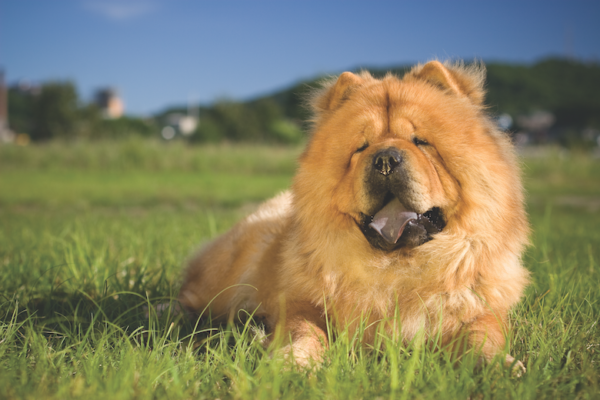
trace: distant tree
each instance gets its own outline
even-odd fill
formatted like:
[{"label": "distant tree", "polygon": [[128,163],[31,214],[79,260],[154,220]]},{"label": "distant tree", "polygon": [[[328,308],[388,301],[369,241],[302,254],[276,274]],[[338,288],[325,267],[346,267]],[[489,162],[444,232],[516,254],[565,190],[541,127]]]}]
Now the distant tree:
[{"label": "distant tree", "polygon": [[298,125],[291,121],[283,119],[278,119],[280,120],[273,121],[269,128],[269,141],[274,142],[285,144],[291,144],[300,143],[305,137],[304,132],[298,126]]},{"label": "distant tree", "polygon": [[197,128],[196,131],[190,138],[191,142],[214,143],[220,142],[225,139],[223,127],[208,113],[204,113],[200,120],[200,123]]},{"label": "distant tree", "polygon": [[9,88],[8,95],[8,102],[9,124],[12,130],[17,133],[22,133],[31,134],[33,125],[33,111],[35,100],[35,92],[16,86]]},{"label": "distant tree", "polygon": [[230,101],[219,101],[211,107],[201,109],[199,126],[195,134],[191,137],[191,141],[204,142],[216,142],[226,140],[236,142],[296,143],[302,140],[304,136],[302,132],[296,124],[285,117],[279,104],[271,98],[263,98],[245,103]]},{"label": "distant tree", "polygon": [[95,134],[95,137],[99,137],[115,139],[126,137],[135,136],[146,137],[157,136],[158,132],[158,127],[154,121],[139,118],[123,116],[115,119],[103,119],[97,126]]},{"label": "distant tree", "polygon": [[[495,114],[508,113],[518,122],[520,116],[531,116],[542,111],[551,113],[555,122],[548,131],[549,137],[559,139],[561,143],[587,143],[585,137],[593,137],[600,128],[600,66],[596,63],[585,63],[562,59],[547,59],[532,65],[521,65],[494,63],[487,64],[487,99],[488,111]],[[35,91],[12,87],[9,93],[9,122],[12,129],[19,133],[29,133],[34,140],[77,137],[94,138],[120,138],[133,135],[144,136],[158,136],[161,127],[168,123],[169,115],[173,113],[187,114],[187,107],[171,108],[149,120],[127,117],[111,120],[103,119],[96,105],[79,105],[75,86],[70,82],[50,82]],[[264,96],[245,102],[222,100],[199,109],[200,122],[195,132],[188,140],[199,142],[241,141],[249,142],[295,143],[303,140],[310,126],[311,110],[306,105],[313,90],[321,86],[325,77],[299,83],[268,96]],[[382,77],[389,71],[400,77],[411,67],[400,66],[388,69],[367,69],[376,77]]]},{"label": "distant tree", "polygon": [[283,118],[283,114],[281,108],[273,99],[269,98],[262,98],[255,101],[248,102],[247,105],[249,109],[248,111],[253,113],[256,117],[256,122],[259,128],[263,131],[267,131],[269,126],[275,121]]},{"label": "distant tree", "polygon": [[55,138],[67,138],[75,136],[76,132],[76,125],[78,117],[78,99],[75,87],[72,82],[51,82],[42,85],[39,95],[36,97],[33,108],[33,123],[31,135],[34,140],[45,140]]},{"label": "distant tree", "polygon": [[587,64],[565,59],[547,59],[530,66],[493,63],[487,65],[487,75],[488,103],[494,112],[507,112],[515,116],[542,110],[551,111],[556,117],[556,127],[567,127],[579,129],[590,127],[600,128],[600,66],[596,64]]},{"label": "distant tree", "polygon": [[225,100],[216,103],[213,108],[211,115],[214,119],[221,127],[224,138],[233,141],[250,140],[257,135],[256,128],[255,115],[248,116],[244,104],[237,102]]},{"label": "distant tree", "polygon": [[305,129],[310,125],[306,122],[311,118],[311,113],[307,104],[310,95],[315,89],[320,87],[324,78],[319,78],[321,79],[312,80],[295,85],[289,88],[276,93],[269,97],[271,99],[280,106],[284,117],[299,125],[304,125]]},{"label": "distant tree", "polygon": [[77,111],[75,126],[75,136],[79,138],[94,139],[92,138],[104,137],[105,135],[102,129],[103,118],[102,117],[102,113],[99,107],[94,102],[86,105],[79,107]]}]

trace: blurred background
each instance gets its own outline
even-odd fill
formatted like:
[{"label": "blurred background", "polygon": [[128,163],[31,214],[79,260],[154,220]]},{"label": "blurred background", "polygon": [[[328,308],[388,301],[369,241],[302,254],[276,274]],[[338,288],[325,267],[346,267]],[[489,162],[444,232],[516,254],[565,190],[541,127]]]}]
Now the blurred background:
[{"label": "blurred background", "polygon": [[96,0],[0,1],[0,142],[23,145],[54,140],[116,140],[139,137],[200,143],[237,142],[283,144],[301,143],[305,137],[307,112],[302,106],[303,95],[323,77],[349,70],[368,69],[378,76],[389,70],[401,74],[415,63],[436,59],[484,60],[488,69],[488,106],[502,128],[510,132],[519,146],[554,144],[563,148],[597,149],[600,139],[600,26],[597,22],[600,6],[597,1],[496,2],[308,1],[297,2],[283,1]]}]

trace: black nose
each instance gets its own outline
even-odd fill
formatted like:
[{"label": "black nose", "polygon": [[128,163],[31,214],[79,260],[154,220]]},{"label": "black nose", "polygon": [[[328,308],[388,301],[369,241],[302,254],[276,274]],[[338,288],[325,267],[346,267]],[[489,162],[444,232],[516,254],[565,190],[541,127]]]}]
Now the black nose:
[{"label": "black nose", "polygon": [[373,161],[373,166],[377,171],[385,176],[390,175],[394,170],[402,161],[402,157],[400,153],[397,149],[392,147],[381,151],[375,154]]}]

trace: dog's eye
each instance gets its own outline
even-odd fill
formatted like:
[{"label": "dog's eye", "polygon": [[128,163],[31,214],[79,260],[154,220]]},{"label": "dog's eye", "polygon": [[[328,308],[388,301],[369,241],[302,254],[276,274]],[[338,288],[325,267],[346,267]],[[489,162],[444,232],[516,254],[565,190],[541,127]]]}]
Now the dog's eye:
[{"label": "dog's eye", "polygon": [[368,142],[365,142],[363,145],[356,150],[356,153],[359,153],[363,151],[368,148],[369,145]]},{"label": "dog's eye", "polygon": [[413,139],[413,143],[417,146],[425,146],[430,144],[426,141],[426,140],[415,137]]}]

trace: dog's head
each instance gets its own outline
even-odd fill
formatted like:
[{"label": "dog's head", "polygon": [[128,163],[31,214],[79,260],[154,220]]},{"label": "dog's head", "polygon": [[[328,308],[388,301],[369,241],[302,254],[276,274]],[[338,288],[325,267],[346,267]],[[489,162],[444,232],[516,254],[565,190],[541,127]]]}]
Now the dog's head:
[{"label": "dog's head", "polygon": [[483,68],[477,67],[451,66],[434,61],[415,68],[401,79],[391,75],[376,80],[367,73],[355,74],[345,72],[314,96],[312,103],[315,113],[313,137],[300,160],[300,169],[295,182],[295,194],[303,205],[309,208],[314,218],[323,218],[331,224],[337,221],[352,221],[374,248],[389,251],[420,246],[479,206],[494,207],[498,199],[493,196],[505,196],[506,188],[495,190],[494,185],[510,185],[511,167],[503,155],[503,146],[492,123],[483,113]]}]

